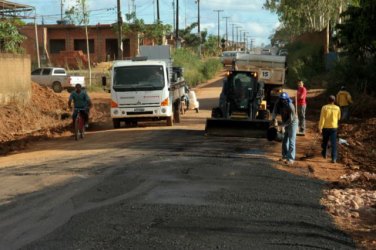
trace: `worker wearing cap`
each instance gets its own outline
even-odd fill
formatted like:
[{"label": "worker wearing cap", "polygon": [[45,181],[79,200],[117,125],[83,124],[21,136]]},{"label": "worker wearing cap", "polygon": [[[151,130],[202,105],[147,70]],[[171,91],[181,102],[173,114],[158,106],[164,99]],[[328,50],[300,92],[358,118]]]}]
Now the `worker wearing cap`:
[{"label": "worker wearing cap", "polygon": [[350,93],[347,91],[345,86],[341,86],[341,88],[336,97],[336,102],[339,106],[341,111],[341,117],[342,117],[341,121],[346,120],[346,122],[349,118],[349,105],[352,104],[352,99]]},{"label": "worker wearing cap", "polygon": [[305,120],[306,108],[307,104],[306,101],[307,91],[302,80],[299,80],[298,82],[297,97],[297,110],[299,122],[299,135],[304,135],[305,133]]},{"label": "worker wearing cap", "polygon": [[336,99],[334,95],[329,96],[328,104],[323,106],[321,110],[319,125],[319,132],[322,133],[322,151],[321,153],[324,159],[327,155],[327,150],[328,142],[330,139],[331,145],[331,153],[332,163],[336,163],[337,159],[337,146],[336,141],[337,137],[338,121],[340,120],[341,116],[340,108],[336,105],[334,103]]},{"label": "worker wearing cap", "polygon": [[296,145],[296,135],[298,127],[298,118],[291,100],[286,92],[282,92],[274,106],[272,114],[272,119],[275,123],[276,119],[276,115],[280,113],[282,120],[282,126],[284,129],[284,135],[282,143],[282,156],[281,160],[283,160],[285,164],[292,165],[295,159]]}]

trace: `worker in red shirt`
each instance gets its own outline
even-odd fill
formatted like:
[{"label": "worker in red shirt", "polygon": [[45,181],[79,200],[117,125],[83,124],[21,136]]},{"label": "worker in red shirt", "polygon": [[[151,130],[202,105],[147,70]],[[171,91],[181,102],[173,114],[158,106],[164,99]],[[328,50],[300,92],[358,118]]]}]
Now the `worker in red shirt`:
[{"label": "worker in red shirt", "polygon": [[305,116],[307,103],[306,102],[307,91],[302,80],[299,80],[298,82],[297,97],[297,110],[299,122],[299,128],[298,135],[305,135]]}]

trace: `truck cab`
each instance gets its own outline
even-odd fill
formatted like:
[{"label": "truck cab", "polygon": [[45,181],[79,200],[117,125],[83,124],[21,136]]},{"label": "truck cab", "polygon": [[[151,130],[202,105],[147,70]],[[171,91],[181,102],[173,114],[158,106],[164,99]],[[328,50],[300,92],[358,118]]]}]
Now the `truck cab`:
[{"label": "truck cab", "polygon": [[112,99],[111,104],[111,116],[113,119],[114,127],[117,128],[120,126],[120,121],[135,123],[141,120],[159,120],[163,119],[167,120],[167,125],[172,125],[173,113],[173,109],[171,101],[170,90],[169,73],[165,61],[145,60],[147,61],[119,61],[114,63],[112,71],[111,95]]},{"label": "truck cab", "polygon": [[111,75],[111,84],[110,88],[111,96],[111,114],[114,128],[119,128],[122,121],[127,125],[136,125],[139,121],[150,120],[154,121],[165,120],[167,126],[173,126],[174,122],[180,122],[180,114],[183,107],[182,103],[186,95],[186,83],[182,75],[184,69],[176,67],[172,68],[172,61],[170,57],[170,47],[161,45],[163,46],[141,46],[141,52],[140,56],[130,60],[115,61],[112,68]]}]

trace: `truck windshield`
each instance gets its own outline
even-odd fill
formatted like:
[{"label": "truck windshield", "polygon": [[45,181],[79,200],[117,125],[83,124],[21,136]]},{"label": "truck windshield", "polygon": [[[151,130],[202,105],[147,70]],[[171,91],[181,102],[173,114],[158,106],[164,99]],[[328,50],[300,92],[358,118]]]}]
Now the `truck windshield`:
[{"label": "truck windshield", "polygon": [[118,67],[114,69],[114,79],[113,86],[115,90],[123,90],[127,91],[142,90],[159,90],[163,89],[165,80],[164,82],[163,66],[125,66],[123,67]]}]

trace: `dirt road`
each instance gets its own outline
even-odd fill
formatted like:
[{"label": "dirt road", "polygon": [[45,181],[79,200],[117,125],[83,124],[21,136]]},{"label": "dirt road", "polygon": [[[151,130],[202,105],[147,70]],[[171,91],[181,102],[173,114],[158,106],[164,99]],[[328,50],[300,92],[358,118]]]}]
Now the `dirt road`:
[{"label": "dirt road", "polygon": [[0,249],[208,249],[274,249],[295,248],[354,249],[354,243],[347,235],[335,228],[329,216],[319,203],[324,182],[290,174],[274,168],[270,157],[278,157],[275,148],[278,144],[259,139],[211,137],[204,136],[204,125],[212,107],[216,105],[220,89],[220,80],[197,90],[201,108],[200,113],[189,111],[178,126],[166,127],[163,123],[142,123],[136,128],[111,129],[110,119],[103,117],[103,122],[95,124],[84,140],[76,142],[69,136],[33,144],[27,151],[0,158]]}]

